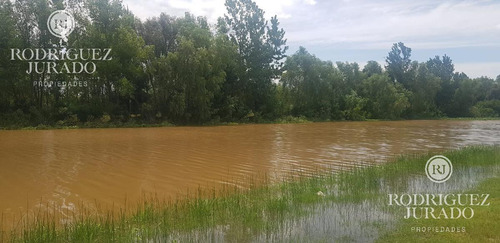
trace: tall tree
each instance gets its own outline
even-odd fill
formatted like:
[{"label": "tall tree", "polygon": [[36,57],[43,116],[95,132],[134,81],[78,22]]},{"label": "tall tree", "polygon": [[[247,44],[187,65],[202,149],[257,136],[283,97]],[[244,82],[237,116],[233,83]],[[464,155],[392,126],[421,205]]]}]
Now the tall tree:
[{"label": "tall tree", "polygon": [[272,99],[274,95],[275,87],[272,82],[273,77],[277,76],[276,71],[279,65],[276,65],[283,57],[286,50],[284,36],[284,31],[278,27],[279,22],[276,17],[272,18],[271,28],[264,16],[264,11],[258,7],[256,3],[251,0],[226,0],[225,4],[228,13],[225,17],[230,38],[237,46],[245,72],[240,74],[240,83],[245,89],[245,98],[247,106],[253,111],[259,113],[272,113]]},{"label": "tall tree", "polygon": [[438,93],[441,89],[441,80],[430,71],[425,63],[421,63],[418,65],[417,74],[415,80],[411,84],[410,88],[413,93],[410,100],[411,104],[411,113],[412,117],[416,118],[429,117],[435,117],[441,115],[436,105],[436,97]]},{"label": "tall tree", "polygon": [[327,119],[339,119],[341,115],[340,106],[340,102],[344,95],[341,91],[343,84],[343,78],[340,72],[335,68],[331,62],[322,61],[318,58],[308,52],[304,47],[300,47],[296,53],[288,58],[285,64],[285,71],[281,83],[289,94],[292,115],[297,116],[304,116],[312,118]]},{"label": "tall tree", "polygon": [[362,72],[360,71],[359,64],[355,62],[354,63],[344,62],[337,62],[337,67],[342,74],[344,78],[345,87],[344,93],[348,93],[347,92],[346,90],[351,89],[356,89],[360,85],[363,78]]},{"label": "tall tree", "polygon": [[389,76],[393,82],[398,82],[402,84],[408,88],[409,84],[411,81],[411,77],[409,74],[411,70],[412,65],[410,64],[412,63],[410,58],[412,49],[406,46],[401,42],[397,43],[394,43],[391,50],[386,58],[387,65],[385,67]]},{"label": "tall tree", "polygon": [[453,112],[453,116],[458,117],[466,117],[471,116],[471,109],[473,105],[477,102],[477,96],[479,88],[479,83],[475,82],[475,81],[468,78],[458,80],[458,88],[455,93],[453,99],[454,107]]},{"label": "tall tree", "polygon": [[449,109],[452,103],[453,96],[457,87],[453,80],[454,69],[454,65],[450,57],[446,55],[442,56],[442,60],[440,56],[436,56],[430,59],[426,63],[427,69],[436,77],[440,78],[440,85],[441,87],[437,94],[436,99],[436,104],[439,109],[446,114],[449,114]]},{"label": "tall tree", "polygon": [[220,86],[224,79],[224,72],[220,69],[221,65],[216,65],[215,58],[215,54],[211,48],[196,48],[194,42],[184,37],[180,37],[178,50],[167,57],[167,62],[171,67],[168,74],[169,82],[171,82],[173,99],[169,103],[170,113],[175,120],[174,121],[190,124],[209,121],[213,112],[213,99]]},{"label": "tall tree", "polygon": [[137,21],[139,26],[138,31],[144,40],[146,44],[154,46],[155,55],[158,57],[169,53],[175,51],[176,44],[176,40],[179,30],[179,26],[176,18],[168,15],[162,12],[159,17],[155,17],[148,19],[143,23]]},{"label": "tall tree", "polygon": [[279,78],[281,75],[282,68],[284,64],[283,60],[286,56],[285,54],[288,49],[288,46],[286,46],[285,31],[279,28],[279,22],[276,15],[271,18],[271,27],[268,27],[267,31],[268,39],[268,43],[270,46],[272,53],[272,57],[273,61],[271,65],[274,72],[275,78]]},{"label": "tall tree", "polygon": [[440,56],[435,56],[434,58],[430,58],[426,63],[426,65],[429,71],[430,72],[441,79],[443,81],[451,81],[454,73],[454,65],[451,58],[445,54],[442,58],[442,60]]},{"label": "tall tree", "polygon": [[373,61],[368,61],[366,65],[364,67],[362,71],[363,73],[369,77],[376,74],[382,74],[383,71],[381,66],[378,62],[371,60]]}]

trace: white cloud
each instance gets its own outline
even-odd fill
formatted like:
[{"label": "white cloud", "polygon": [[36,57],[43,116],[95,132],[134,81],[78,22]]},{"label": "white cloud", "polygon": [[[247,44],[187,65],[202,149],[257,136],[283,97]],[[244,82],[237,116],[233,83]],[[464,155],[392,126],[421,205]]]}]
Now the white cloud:
[{"label": "white cloud", "polygon": [[[217,18],[222,16],[226,13],[225,4],[224,6],[225,0],[170,0],[166,1],[160,0],[145,1],[131,0],[124,0],[123,3],[131,9],[134,14],[144,20],[150,17],[157,16],[161,13],[164,12],[170,15],[179,16],[183,16],[185,12],[189,12],[198,16],[206,16],[210,21],[215,22]],[[266,18],[276,15],[281,19],[290,18],[291,16],[288,12],[289,9],[303,5],[316,5],[316,0],[304,0],[303,2],[299,0],[283,0],[279,1],[259,0],[254,0],[260,8],[265,11]]]},{"label": "white cloud", "polygon": [[312,12],[305,12],[297,11],[291,13],[297,18],[291,22],[283,21],[284,27],[293,26],[288,32],[289,40],[298,42],[315,43],[329,43],[333,44],[349,42],[358,47],[365,44],[371,49],[377,44],[387,45],[396,41],[412,42],[424,48],[435,48],[435,45],[444,46],[462,46],[490,44],[500,45],[500,36],[497,31],[498,17],[500,10],[500,2],[491,2],[487,3],[462,1],[435,1],[424,0],[420,1],[359,1],[355,4],[351,3],[319,3]]},{"label": "white cloud", "polygon": [[175,16],[183,16],[186,11],[198,16],[206,16],[210,21],[214,21],[225,13],[224,0],[170,0],[166,1],[162,0],[151,0],[147,1],[131,0],[123,0],[124,5],[128,6],[131,11],[140,18],[144,20],[151,17],[158,16],[163,12]]},{"label": "white cloud", "polygon": [[470,78],[475,78],[483,76],[487,76],[487,77],[495,79],[499,74],[500,76],[500,62],[481,62],[477,63],[455,63],[455,70],[457,71],[466,73]]},{"label": "white cloud", "polygon": [[305,3],[309,5],[316,5],[317,2],[314,0],[304,0],[304,4]]},{"label": "white cloud", "polygon": [[265,12],[266,18],[269,18],[275,15],[277,15],[279,19],[285,19],[290,18],[292,17],[287,10],[288,10],[293,7],[297,7],[299,5],[297,0],[282,0],[278,1],[262,0],[254,0],[260,8],[264,10]]},{"label": "white cloud", "polygon": [[[432,0],[410,1],[400,1],[390,0],[382,1],[360,0],[338,1],[292,0],[271,1],[267,0],[254,0],[265,11],[267,19],[277,14],[290,42],[305,44],[327,44],[350,43],[357,48],[386,48],[388,44],[398,41],[403,41],[419,48],[459,47],[475,45],[500,45],[500,39],[498,17],[500,10],[500,2],[488,1],[461,1],[457,0],[439,1]],[[212,23],[226,12],[224,4],[225,0],[153,0],[149,1],[129,0],[124,0],[124,4],[128,6],[136,15],[143,19],[154,16],[158,16],[161,12],[177,16],[183,16],[187,11],[196,15],[207,16]]]}]

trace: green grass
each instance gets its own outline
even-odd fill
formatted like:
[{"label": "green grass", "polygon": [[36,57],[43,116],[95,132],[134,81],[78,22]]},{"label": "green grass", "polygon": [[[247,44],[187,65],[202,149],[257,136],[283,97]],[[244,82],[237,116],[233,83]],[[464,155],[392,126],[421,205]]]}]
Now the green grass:
[{"label": "green grass", "polygon": [[[53,213],[45,212],[22,224],[22,226],[11,232],[2,232],[1,239],[14,242],[132,242],[153,240],[162,241],[176,234],[190,234],[194,230],[209,231],[219,227],[226,227],[226,241],[249,241],[255,236],[263,232],[274,232],[283,222],[300,218],[310,214],[309,206],[330,203],[360,203],[364,201],[375,201],[387,198],[386,191],[379,185],[383,182],[396,190],[403,190],[406,184],[402,182],[413,176],[425,176],[423,167],[432,154],[402,156],[391,162],[378,166],[367,167],[335,173],[318,173],[314,176],[293,175],[294,179],[275,184],[252,182],[253,186],[249,189],[240,189],[228,186],[220,190],[208,189],[200,189],[186,198],[175,200],[163,200],[153,196],[145,199],[133,208],[118,210],[84,210],[71,218],[71,223],[63,225],[58,223],[60,219]],[[473,166],[483,166],[500,165],[500,147],[471,147],[444,153],[452,162],[456,170]],[[486,190],[496,196],[488,212],[482,213],[497,213],[495,217],[491,216],[491,220],[498,220],[499,211],[498,196],[499,183],[497,178],[496,185],[489,188],[481,188],[477,190]],[[475,225],[471,230],[484,228],[480,225]],[[499,232],[495,235],[487,236],[497,240]],[[325,196],[317,196],[318,191],[324,192]],[[487,230],[475,232],[479,234],[486,233]],[[404,228],[399,237],[404,237]],[[492,223],[491,225],[498,228],[498,224]]]}]

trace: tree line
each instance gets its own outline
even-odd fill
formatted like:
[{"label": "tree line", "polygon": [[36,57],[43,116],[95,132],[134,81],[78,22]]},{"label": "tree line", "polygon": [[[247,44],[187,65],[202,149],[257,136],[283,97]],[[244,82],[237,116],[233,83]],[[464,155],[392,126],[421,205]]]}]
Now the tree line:
[{"label": "tree line", "polygon": [[[357,63],[324,61],[311,54],[303,47],[288,57],[285,34],[277,17],[266,19],[263,11],[251,0],[226,0],[227,13],[212,24],[205,18],[186,13],[184,17],[176,17],[165,14],[142,21],[134,16],[119,0],[14,0],[0,0],[0,127],[49,125],[88,125],[132,123],[214,124],[226,122],[258,122],[297,118],[317,120],[413,119],[443,117],[498,117],[500,113],[500,76],[495,80],[485,77],[472,79],[463,73],[456,72],[451,58],[447,55],[434,57],[422,63],[411,60],[411,49],[403,43],[395,43],[388,54],[384,68],[378,62],[370,61],[362,68]],[[96,63],[96,72],[75,74],[42,72],[26,74],[29,63],[11,59],[11,48],[51,48],[58,40],[48,32],[47,19],[52,12],[59,9],[65,9],[73,14],[78,23],[67,41],[72,48],[110,48],[112,57],[109,61]],[[84,80],[86,85],[69,87],[33,85],[50,79],[63,80]]]}]

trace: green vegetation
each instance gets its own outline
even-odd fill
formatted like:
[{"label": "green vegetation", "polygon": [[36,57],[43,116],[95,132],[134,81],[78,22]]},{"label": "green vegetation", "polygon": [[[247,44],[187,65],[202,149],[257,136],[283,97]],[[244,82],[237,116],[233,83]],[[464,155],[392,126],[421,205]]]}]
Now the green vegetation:
[{"label": "green vegetation", "polygon": [[[463,73],[456,72],[451,58],[446,55],[433,57],[423,64],[411,60],[412,49],[401,43],[395,43],[387,56],[385,70],[378,62],[370,61],[362,68],[356,63],[323,61],[311,54],[303,47],[288,57],[285,34],[276,16],[266,21],[263,11],[251,0],[226,0],[227,14],[219,19],[215,25],[208,23],[206,18],[187,14],[183,17],[175,17],[165,14],[142,21],[137,18],[117,0],[84,0],[82,5],[72,1],[22,0],[0,0],[0,117],[0,128],[45,127],[103,127],[149,125],[166,123],[179,125],[269,122],[294,119],[313,120],[417,119],[447,117],[500,117],[500,76],[495,80],[485,77],[470,79]],[[56,9],[66,9],[77,18],[77,25],[67,41],[67,48],[111,48],[112,60],[95,62],[96,71],[92,73],[50,73],[49,67],[27,75],[30,61],[12,57],[12,50],[59,48],[58,39],[50,34],[46,24],[48,16]],[[34,82],[68,81],[81,80],[84,86],[34,85]],[[73,63],[65,60],[54,62],[60,65]]]},{"label": "green vegetation", "polygon": [[[10,237],[13,242],[123,242],[174,239],[179,235],[186,234],[188,239],[203,231],[213,232],[218,227],[224,227],[225,240],[234,241],[247,241],[260,234],[276,232],[281,223],[309,215],[311,206],[330,203],[349,203],[354,204],[371,201],[384,208],[387,195],[387,186],[396,192],[404,189],[407,180],[413,177],[425,177],[423,166],[431,154],[403,156],[390,163],[378,166],[366,167],[330,174],[318,173],[314,176],[292,175],[295,179],[272,185],[255,181],[249,190],[226,186],[221,191],[200,189],[190,197],[173,201],[164,201],[154,197],[145,200],[134,209],[108,211],[102,210],[96,213],[89,210],[74,216],[68,224],[59,225],[57,217],[50,213],[41,213],[29,222],[25,222],[17,231],[2,235],[3,239]],[[499,197],[498,175],[487,184],[484,183],[474,191],[491,193],[491,206],[477,211],[478,216],[467,222],[468,232],[462,235],[463,239],[498,239],[500,235],[493,229],[498,228]],[[500,147],[470,147],[443,154],[453,162],[454,170],[458,171],[473,167],[491,168],[500,164]],[[401,232],[397,230],[396,237],[409,237],[403,227]],[[379,227],[382,234],[387,229],[383,225]],[[319,191],[324,192],[324,196],[318,195]],[[441,234],[434,237],[448,237]],[[479,217],[487,213],[489,217]],[[333,236],[324,236],[328,239]],[[456,238],[445,238],[451,240]]]}]

